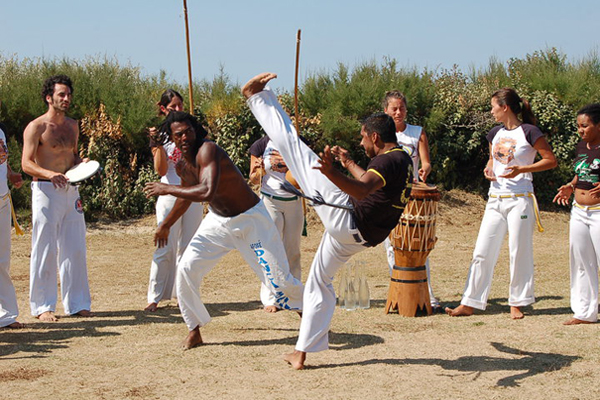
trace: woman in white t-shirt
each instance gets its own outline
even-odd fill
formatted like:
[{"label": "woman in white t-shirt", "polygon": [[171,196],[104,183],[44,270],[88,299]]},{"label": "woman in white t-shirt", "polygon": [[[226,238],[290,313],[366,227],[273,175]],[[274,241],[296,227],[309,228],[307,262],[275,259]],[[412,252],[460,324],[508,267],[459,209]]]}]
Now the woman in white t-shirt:
[{"label": "woman in white t-shirt", "polygon": [[[405,122],[407,115],[407,103],[406,98],[402,92],[394,90],[386,92],[383,103],[384,112],[394,119],[396,130],[396,135],[398,144],[410,150],[409,153],[413,162],[414,180],[416,182],[420,181],[425,182],[432,168],[430,158],[428,140],[425,130],[421,126],[411,125]],[[431,284],[430,264],[427,258],[426,265],[427,280],[431,306],[434,313],[444,312],[433,292]],[[390,273],[391,276],[395,262],[394,249],[388,237],[384,242],[384,247],[386,251]],[[421,168],[419,168],[419,160],[421,164]]]},{"label": "woman in white t-shirt", "polygon": [[[484,176],[491,181],[488,200],[474,251],[460,307],[445,309],[449,316],[471,316],[475,308],[485,310],[491,286],[494,268],[496,264],[504,237],[508,230],[509,236],[510,270],[509,302],[511,318],[520,320],[524,315],[520,308],[534,303],[533,272],[533,232],[537,221],[539,231],[543,231],[539,222],[539,213],[533,192],[532,173],[554,168],[557,164],[555,157],[542,132],[535,126],[536,120],[527,101],[520,98],[514,89],[504,88],[495,92],[491,99],[491,113],[497,122],[503,124],[492,129],[487,136],[489,144],[490,157],[484,171]],[[541,160],[535,161],[537,153],[541,156]]]},{"label": "woman in white t-shirt", "polygon": [[[174,297],[175,276],[177,263],[201,222],[203,215],[203,204],[193,202],[183,216],[171,227],[167,245],[155,250],[151,267],[148,294],[148,304],[144,310],[153,312],[157,310],[159,301],[168,300]],[[156,128],[150,128],[151,146],[155,170],[161,177],[161,182],[172,185],[180,185],[180,179],[176,172],[175,166],[181,157],[181,152],[172,141],[161,144],[151,138],[160,136]],[[172,111],[183,111],[183,98],[179,93],[169,88],[162,95],[160,100],[157,104],[160,116],[165,116]],[[166,195],[158,197],[156,207],[157,224],[159,225],[169,213],[174,205],[176,200],[175,196]]]}]

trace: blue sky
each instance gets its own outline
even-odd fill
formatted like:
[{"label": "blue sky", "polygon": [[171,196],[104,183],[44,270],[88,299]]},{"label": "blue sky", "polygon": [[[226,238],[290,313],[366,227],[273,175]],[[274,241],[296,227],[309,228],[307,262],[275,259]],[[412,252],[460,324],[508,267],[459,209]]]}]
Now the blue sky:
[{"label": "blue sky", "polygon": [[[292,90],[293,84],[296,30],[302,29],[300,80],[315,71],[332,71],[340,61],[351,66],[372,60],[381,61],[385,57],[395,58],[401,66],[435,69],[449,68],[456,64],[464,70],[485,66],[492,56],[504,61],[512,57],[522,57],[534,51],[555,47],[576,61],[599,49],[600,37],[598,30],[600,13],[597,1],[587,0],[573,2],[552,0],[540,1],[431,0],[411,1],[394,0],[368,1],[288,0],[220,1],[188,0],[194,80],[211,79],[222,66],[233,82],[243,83],[254,74],[268,70],[280,74],[275,86]],[[182,0],[0,0],[0,53],[5,56],[34,57],[83,59],[88,56],[116,57],[120,62],[140,66],[145,74],[157,74],[161,70],[166,71],[169,79],[183,83],[187,82],[187,71]]]}]

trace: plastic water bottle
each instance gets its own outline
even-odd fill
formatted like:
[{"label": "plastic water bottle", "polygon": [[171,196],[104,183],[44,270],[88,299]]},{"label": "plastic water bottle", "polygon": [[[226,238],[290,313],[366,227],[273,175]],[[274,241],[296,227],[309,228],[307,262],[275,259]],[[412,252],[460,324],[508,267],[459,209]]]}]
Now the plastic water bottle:
[{"label": "plastic water bottle", "polygon": [[347,288],[347,270],[345,266],[341,268],[341,273],[339,285],[338,296],[338,304],[340,308],[344,309],[345,307],[345,299]]},{"label": "plastic water bottle", "polygon": [[358,296],[359,308],[366,309],[370,308],[370,292],[364,267],[364,264],[361,264],[361,268],[358,291]]},{"label": "plastic water bottle", "polygon": [[347,273],[346,282],[347,282],[344,302],[345,306],[344,308],[349,311],[356,310],[357,306],[357,293],[355,287],[353,276],[353,268],[352,264],[347,264]]}]

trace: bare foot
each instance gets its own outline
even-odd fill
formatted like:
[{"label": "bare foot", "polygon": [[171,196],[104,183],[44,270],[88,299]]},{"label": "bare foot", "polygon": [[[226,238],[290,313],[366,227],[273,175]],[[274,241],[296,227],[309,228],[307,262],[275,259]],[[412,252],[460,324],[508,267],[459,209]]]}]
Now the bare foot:
[{"label": "bare foot", "polygon": [[22,323],[16,321],[6,326],[5,328],[12,329],[21,329],[25,327],[26,326]]},{"label": "bare foot", "polygon": [[87,310],[82,310],[78,312],[73,315],[77,315],[81,317],[93,317],[95,316],[91,311]]},{"label": "bare foot", "polygon": [[200,332],[199,326],[194,329],[190,331],[188,335],[184,340],[182,343],[182,346],[184,350],[188,350],[193,348],[203,343],[202,338]]},{"label": "bare foot", "polygon": [[264,306],[264,311],[268,313],[275,313],[279,311],[279,310],[280,309],[273,305],[268,305],[270,306]]},{"label": "bare foot", "polygon": [[156,312],[158,308],[158,304],[154,302],[153,303],[149,303],[144,309],[144,311],[152,312]]},{"label": "bare foot", "polygon": [[459,306],[453,309],[449,307],[445,307],[445,311],[449,316],[453,317],[466,316],[470,316],[472,315],[474,311],[473,307],[468,306],[464,305],[459,305]]},{"label": "bare foot", "polygon": [[563,325],[570,325],[587,324],[592,324],[595,322],[581,320],[576,318],[573,318],[569,320],[564,322]]},{"label": "bare foot", "polygon": [[261,92],[269,81],[277,77],[277,75],[273,73],[262,73],[252,78],[246,83],[242,89],[242,94],[247,98],[248,98],[257,93]]},{"label": "bare foot", "polygon": [[519,307],[511,306],[510,309],[511,318],[516,320],[517,319],[523,319],[524,317],[524,315],[521,311]]},{"label": "bare foot", "polygon": [[295,350],[294,352],[286,354],[284,354],[283,359],[295,369],[300,370],[304,368],[304,364],[306,357],[306,352],[299,351]]},{"label": "bare foot", "polygon": [[46,311],[36,317],[37,318],[41,321],[44,322],[54,322],[58,321],[58,317],[55,316],[54,312],[50,311]]}]

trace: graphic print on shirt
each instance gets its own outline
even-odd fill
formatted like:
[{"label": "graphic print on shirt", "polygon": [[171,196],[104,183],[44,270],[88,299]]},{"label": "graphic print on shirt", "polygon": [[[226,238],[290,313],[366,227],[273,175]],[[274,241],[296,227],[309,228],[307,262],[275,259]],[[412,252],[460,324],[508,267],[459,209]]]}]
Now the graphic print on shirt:
[{"label": "graphic print on shirt", "polygon": [[1,164],[5,163],[8,158],[8,149],[4,141],[5,140],[0,139],[0,164]]},{"label": "graphic print on shirt", "polygon": [[176,165],[181,158],[182,156],[181,150],[175,146],[173,149],[173,150],[169,156],[169,159]]},{"label": "graphic print on shirt", "polygon": [[503,137],[498,140],[493,146],[493,157],[499,162],[505,165],[507,165],[514,159],[515,151],[517,143],[516,139],[511,138],[507,137]]},{"label": "graphic print on shirt", "polygon": [[272,148],[268,147],[265,151],[264,156],[265,159],[269,158],[270,170],[272,171],[282,173],[286,173],[288,170],[287,166],[285,162],[278,151]]},{"label": "graphic print on shirt", "polygon": [[587,154],[581,154],[574,160],[574,170],[581,180],[585,182],[596,183],[600,181],[600,159],[596,158],[590,162]]}]

